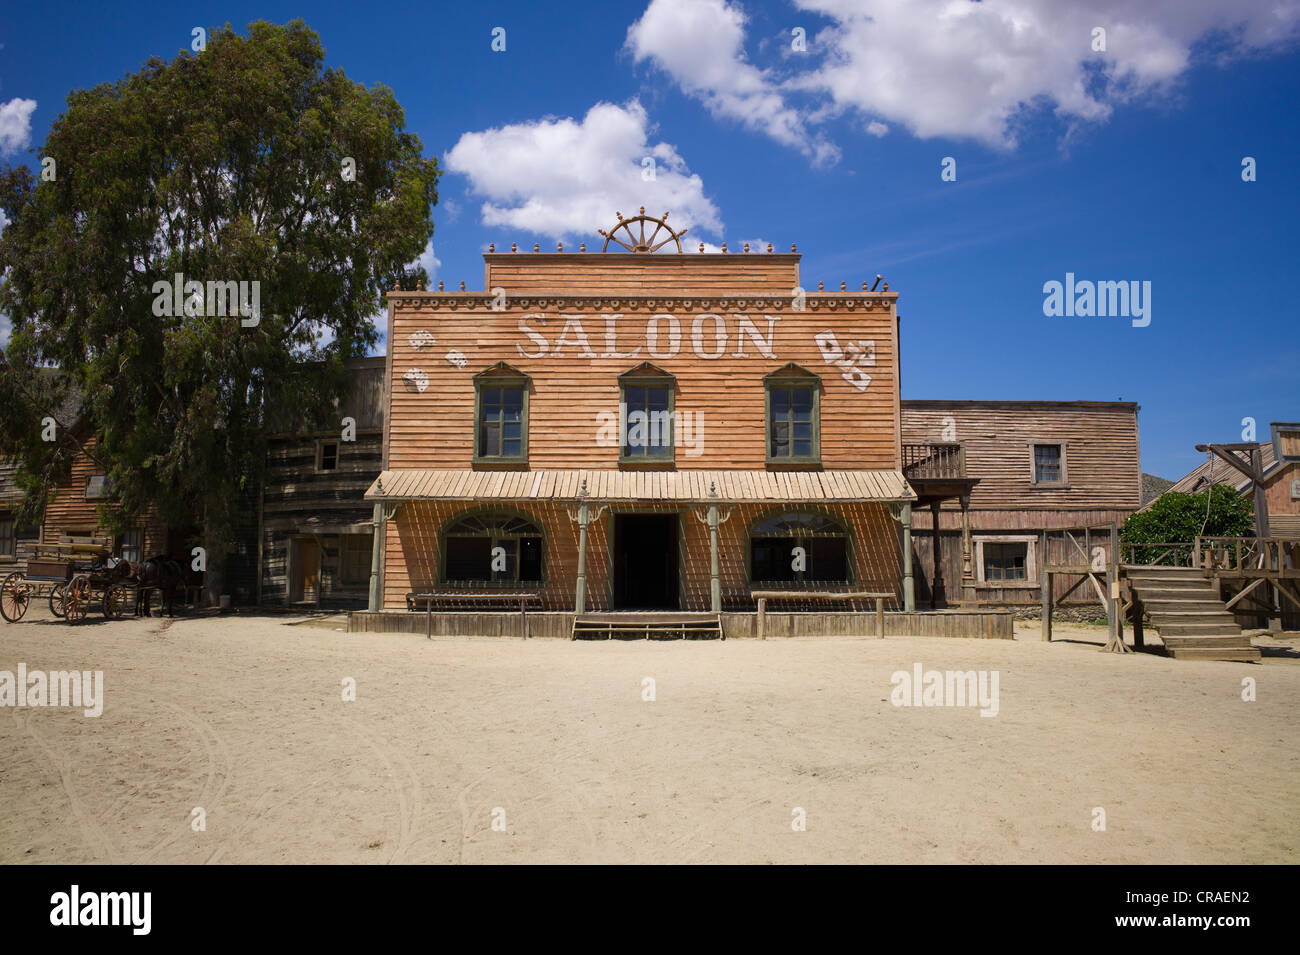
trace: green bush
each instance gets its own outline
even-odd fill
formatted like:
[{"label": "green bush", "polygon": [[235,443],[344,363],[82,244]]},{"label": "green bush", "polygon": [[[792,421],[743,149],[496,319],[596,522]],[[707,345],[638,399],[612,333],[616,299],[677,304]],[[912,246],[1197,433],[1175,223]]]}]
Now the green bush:
[{"label": "green bush", "polygon": [[[1240,496],[1230,485],[1216,484],[1204,492],[1193,494],[1170,492],[1160,495],[1148,510],[1132,514],[1121,527],[1122,544],[1149,545],[1126,550],[1134,562],[1187,566],[1195,537],[1254,537],[1253,503],[1250,498]],[[1160,557],[1165,548],[1157,545],[1170,543],[1185,544]]]}]

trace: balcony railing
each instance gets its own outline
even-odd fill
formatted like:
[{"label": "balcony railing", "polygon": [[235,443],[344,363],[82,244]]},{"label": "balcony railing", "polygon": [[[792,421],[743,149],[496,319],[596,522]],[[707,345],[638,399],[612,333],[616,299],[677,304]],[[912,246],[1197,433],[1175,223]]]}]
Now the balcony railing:
[{"label": "balcony railing", "polygon": [[964,449],[960,443],[929,443],[927,444],[902,444],[902,459],[904,475],[910,479],[943,479],[966,478]]}]

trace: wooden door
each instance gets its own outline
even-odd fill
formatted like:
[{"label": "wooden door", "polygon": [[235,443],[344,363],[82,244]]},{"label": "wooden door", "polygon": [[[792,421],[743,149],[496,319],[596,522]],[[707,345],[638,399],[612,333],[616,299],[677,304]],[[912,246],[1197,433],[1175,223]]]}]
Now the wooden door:
[{"label": "wooden door", "polygon": [[318,599],[320,571],[320,550],[318,542],[313,539],[303,539],[298,541],[297,582],[297,600],[314,601]]}]

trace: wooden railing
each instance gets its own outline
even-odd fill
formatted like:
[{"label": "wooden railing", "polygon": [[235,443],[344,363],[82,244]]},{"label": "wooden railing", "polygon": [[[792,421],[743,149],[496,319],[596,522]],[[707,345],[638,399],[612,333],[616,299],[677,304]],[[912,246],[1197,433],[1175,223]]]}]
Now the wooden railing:
[{"label": "wooden railing", "polygon": [[1295,568],[1297,541],[1279,538],[1229,537],[1198,537],[1191,550],[1192,566],[1208,571],[1221,570],[1244,570],[1274,572]]},{"label": "wooden railing", "polygon": [[1137,543],[1125,542],[1120,545],[1122,563],[1137,565],[1152,565],[1186,567],[1193,567],[1194,544],[1189,542],[1147,542]]},{"label": "wooden railing", "polygon": [[903,472],[910,479],[941,479],[964,478],[966,474],[964,447],[958,443],[930,443],[926,444],[902,444]]}]

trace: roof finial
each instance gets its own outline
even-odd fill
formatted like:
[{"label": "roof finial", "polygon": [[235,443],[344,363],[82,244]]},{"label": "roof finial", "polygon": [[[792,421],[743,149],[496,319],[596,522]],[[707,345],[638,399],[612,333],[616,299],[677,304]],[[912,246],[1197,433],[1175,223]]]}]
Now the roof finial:
[{"label": "roof finial", "polygon": [[586,251],[585,242],[581,242],[583,243],[580,243],[580,247],[579,251],[585,253]]},{"label": "roof finial", "polygon": [[745,242],[743,248],[744,253],[748,254],[750,250],[750,246],[748,242]]},{"label": "roof finial", "polygon": [[772,254],[773,250],[773,246],[771,242],[768,242],[767,245],[766,250],[768,254]]},{"label": "roof finial", "polygon": [[823,282],[819,280],[818,285],[818,291],[824,291],[824,287]]},{"label": "roof finial", "polygon": [[511,252],[513,253],[517,252],[517,245],[514,241],[511,244]]},{"label": "roof finial", "polygon": [[723,241],[721,248],[722,253],[727,253],[727,243]]},{"label": "roof finial", "polygon": [[438,288],[439,292],[444,291],[444,283],[441,279],[438,284]]},{"label": "roof finial", "polygon": [[495,251],[495,247],[494,243],[490,243],[489,246],[489,253],[493,253]]},{"label": "roof finial", "polygon": [[539,243],[535,243],[534,246],[534,253],[539,253],[540,249]]},{"label": "roof finial", "polygon": [[563,253],[563,247],[562,242],[557,242],[557,252]]},{"label": "roof finial", "polygon": [[791,253],[795,253],[796,251],[796,247],[795,243],[792,242],[791,247]]},{"label": "roof finial", "polygon": [[462,279],[460,282],[460,291],[462,292],[466,291],[465,280]]}]

